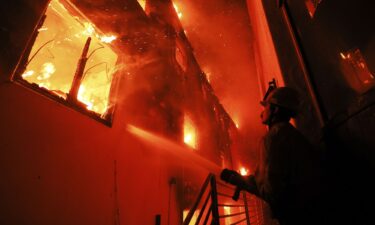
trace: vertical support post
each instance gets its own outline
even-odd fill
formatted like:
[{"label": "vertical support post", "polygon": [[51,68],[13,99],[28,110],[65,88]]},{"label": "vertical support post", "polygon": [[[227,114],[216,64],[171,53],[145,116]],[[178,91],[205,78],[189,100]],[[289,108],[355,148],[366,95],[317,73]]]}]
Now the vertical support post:
[{"label": "vertical support post", "polygon": [[323,105],[322,101],[320,99],[316,89],[316,86],[311,76],[311,71],[309,70],[304,52],[296,31],[295,25],[291,19],[290,13],[289,11],[287,2],[280,0],[278,5],[281,9],[281,12],[286,25],[294,47],[300,66],[302,70],[305,82],[312,101],[312,103],[316,112],[320,126],[323,127],[328,118],[326,110]]},{"label": "vertical support post", "polygon": [[255,213],[256,219],[258,222],[258,224],[262,224],[260,222],[260,214],[262,210],[260,209],[261,207],[261,202],[257,199],[255,199]]},{"label": "vertical support post", "polygon": [[77,98],[79,89],[81,85],[85,67],[86,66],[87,58],[88,60],[87,56],[91,41],[91,37],[88,37],[82,52],[81,56],[79,60],[75,74],[73,80],[71,88],[68,95],[68,101],[74,104],[76,104],[78,103],[78,99]]},{"label": "vertical support post", "polygon": [[161,225],[161,215],[159,214],[158,213],[155,217],[155,225]]},{"label": "vertical support post", "polygon": [[244,203],[245,212],[246,218],[246,224],[249,225],[250,225],[250,222],[249,209],[247,201],[246,193],[244,192],[242,192]]},{"label": "vertical support post", "polygon": [[213,175],[212,174],[210,178],[211,188],[211,199],[212,205],[211,203],[212,216],[212,220],[211,225],[219,225],[220,223],[219,219],[218,204],[217,194],[216,183],[215,176]]}]

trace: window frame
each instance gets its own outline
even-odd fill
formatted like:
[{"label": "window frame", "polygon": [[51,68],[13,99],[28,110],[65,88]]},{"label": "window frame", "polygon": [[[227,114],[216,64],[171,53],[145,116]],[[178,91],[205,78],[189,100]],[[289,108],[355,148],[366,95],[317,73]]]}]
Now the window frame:
[{"label": "window frame", "polygon": [[[22,75],[26,70],[27,62],[34,44],[38,36],[39,30],[43,25],[45,21],[46,17],[47,10],[49,5],[52,0],[50,0],[46,5],[33,30],[30,35],[30,37],[27,41],[20,56],[17,64],[10,77],[10,81],[18,85],[26,88],[38,94],[47,98],[55,101],[91,118],[109,127],[112,127],[114,116],[116,109],[116,105],[114,99],[118,92],[119,80],[118,75],[121,71],[115,71],[112,78],[109,91],[108,98],[108,105],[111,105],[106,112],[102,114],[86,109],[84,104],[79,101],[76,96],[75,101],[70,101],[68,94],[66,99],[54,93],[46,88],[40,86],[35,83],[29,83],[27,80],[23,79]],[[89,22],[91,22],[88,18],[84,18]],[[109,46],[116,54],[118,53]],[[116,62],[118,62],[120,57],[118,57]],[[63,0],[64,2],[68,2],[68,0]],[[75,68],[77,70],[78,63]]]}]

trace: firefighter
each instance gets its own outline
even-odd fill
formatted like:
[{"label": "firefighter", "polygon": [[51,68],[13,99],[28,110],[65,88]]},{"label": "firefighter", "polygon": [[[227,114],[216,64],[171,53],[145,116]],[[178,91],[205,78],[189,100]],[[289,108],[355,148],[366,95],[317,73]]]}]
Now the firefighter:
[{"label": "firefighter", "polygon": [[[298,93],[293,89],[286,87],[273,89],[262,103],[264,109],[261,115],[262,123],[268,126],[268,131],[263,140],[259,162],[255,174],[245,178],[241,178],[234,182],[225,180],[260,197],[268,203],[271,209],[274,218],[278,220],[281,225],[293,225],[322,224],[320,220],[320,214],[316,209],[320,195],[320,173],[319,156],[316,151],[303,135],[295,128],[290,124],[290,120],[297,115],[300,103]],[[222,179],[225,172],[223,170]]]}]

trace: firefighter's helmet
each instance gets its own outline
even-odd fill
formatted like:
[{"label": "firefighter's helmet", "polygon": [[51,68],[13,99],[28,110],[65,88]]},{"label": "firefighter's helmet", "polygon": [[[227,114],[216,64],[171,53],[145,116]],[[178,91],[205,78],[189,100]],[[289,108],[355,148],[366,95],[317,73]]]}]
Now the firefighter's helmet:
[{"label": "firefighter's helmet", "polygon": [[260,101],[262,105],[271,104],[282,107],[286,109],[291,111],[295,116],[299,110],[300,100],[299,95],[297,91],[291,88],[287,87],[281,87],[275,89],[268,95],[264,101]]}]

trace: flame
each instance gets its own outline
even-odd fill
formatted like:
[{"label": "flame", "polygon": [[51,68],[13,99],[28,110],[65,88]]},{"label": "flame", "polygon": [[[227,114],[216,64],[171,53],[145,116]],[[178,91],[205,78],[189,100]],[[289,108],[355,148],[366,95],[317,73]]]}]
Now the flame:
[{"label": "flame", "polygon": [[51,83],[48,81],[44,82],[42,82],[37,85],[42,88],[49,89],[51,88]]},{"label": "flame", "polygon": [[139,5],[143,8],[144,11],[146,7],[146,0],[138,0]]},{"label": "flame", "polygon": [[85,104],[87,109],[102,115],[107,111],[109,94],[113,76],[120,66],[116,64],[118,57],[108,44],[114,41],[117,37],[113,34],[103,34],[80,12],[71,7],[67,11],[66,4],[72,4],[65,1],[51,0],[46,12],[46,18],[42,27],[38,31],[44,31],[38,34],[31,51],[29,60],[25,72],[20,76],[29,83],[34,83],[43,88],[50,90],[50,93],[65,98],[71,87],[73,78],[77,68],[77,64],[81,56],[83,47],[89,35],[92,39],[89,54],[91,54],[86,65],[82,82],[77,97],[77,99]]},{"label": "flame", "polygon": [[115,40],[117,39],[117,37],[113,35],[107,36],[103,35],[105,36],[101,36],[100,38],[101,42],[106,43],[110,43]]},{"label": "flame", "polygon": [[195,149],[197,148],[196,135],[196,131],[193,123],[189,117],[185,115],[184,120],[184,143]]},{"label": "flame", "polygon": [[240,127],[239,122],[237,116],[233,116],[235,117],[232,117],[232,119],[237,129]]},{"label": "flame", "polygon": [[182,12],[180,12],[179,8],[174,2],[173,4],[174,8],[177,14],[179,19],[181,19],[183,16]]},{"label": "flame", "polygon": [[345,54],[341,53],[340,54],[340,55],[342,59],[346,59],[346,58]]},{"label": "flame", "polygon": [[88,106],[86,107],[88,110],[92,110],[93,108],[93,101],[94,100],[90,99],[90,95],[88,95],[86,89],[84,85],[80,85],[80,87],[78,93],[77,99],[86,105]]},{"label": "flame", "polygon": [[49,29],[47,27],[43,27],[37,30],[39,31],[37,32],[46,31]]},{"label": "flame", "polygon": [[110,43],[117,39],[118,38],[114,35],[102,35],[97,32],[94,25],[93,24],[89,22],[85,22],[84,25],[84,30],[81,32],[86,36],[94,36],[102,42],[105,43]]},{"label": "flame", "polygon": [[[223,207],[224,211],[224,215],[229,215],[233,212],[231,212],[231,207],[227,206],[225,206]],[[230,217],[226,217],[225,222],[225,224],[232,224],[232,219]]]},{"label": "flame", "polygon": [[85,22],[84,25],[84,30],[82,32],[84,35],[91,36],[95,33],[95,29],[93,24],[89,22]]},{"label": "flame", "polygon": [[241,167],[239,171],[242,176],[244,176],[248,175],[249,171],[249,170],[243,167],[242,168]]},{"label": "flame", "polygon": [[30,77],[34,75],[35,71],[31,70],[28,71],[21,75],[23,79],[24,78],[25,80],[25,78]]},{"label": "flame", "polygon": [[207,81],[210,82],[211,82],[211,74],[212,73],[208,72],[204,74],[206,74]]},{"label": "flame", "polygon": [[40,74],[37,78],[37,80],[44,80],[49,79],[52,75],[52,74],[56,72],[56,69],[53,63],[49,62],[42,64],[41,75]]}]

